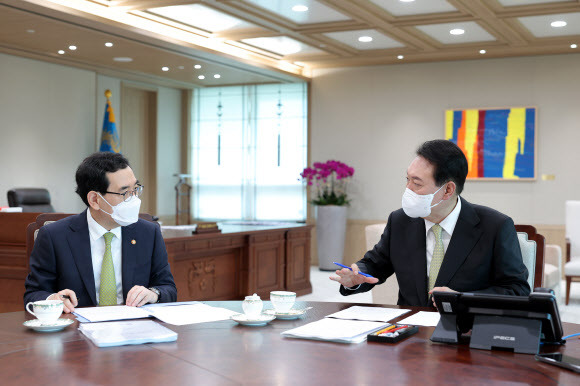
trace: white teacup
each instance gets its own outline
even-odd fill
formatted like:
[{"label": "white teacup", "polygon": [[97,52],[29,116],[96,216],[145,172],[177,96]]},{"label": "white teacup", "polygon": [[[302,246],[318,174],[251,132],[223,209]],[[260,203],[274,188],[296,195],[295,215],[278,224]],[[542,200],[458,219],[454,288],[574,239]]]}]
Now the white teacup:
[{"label": "white teacup", "polygon": [[[58,320],[61,315],[63,311],[64,305],[62,300],[41,300],[43,301],[29,302],[26,306],[26,310],[40,320],[41,324],[45,325],[54,324]],[[32,304],[33,311],[29,308]]]},{"label": "white teacup", "polygon": [[295,302],[296,296],[296,292],[282,291],[270,291],[270,300],[274,308],[277,313],[286,313],[290,311]]}]

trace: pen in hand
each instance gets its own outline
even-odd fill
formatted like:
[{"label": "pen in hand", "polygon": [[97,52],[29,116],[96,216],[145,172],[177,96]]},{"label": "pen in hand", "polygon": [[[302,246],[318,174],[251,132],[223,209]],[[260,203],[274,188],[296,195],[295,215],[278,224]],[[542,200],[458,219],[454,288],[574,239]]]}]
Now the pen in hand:
[{"label": "pen in hand", "polygon": [[70,301],[70,296],[68,295],[61,295],[59,296],[63,299],[69,299]]},{"label": "pen in hand", "polygon": [[[335,262],[333,263],[341,267],[346,268],[352,271],[352,268],[347,266],[340,263]],[[371,278],[375,278],[374,277],[368,274],[364,273],[360,271],[358,273],[363,276]]]}]

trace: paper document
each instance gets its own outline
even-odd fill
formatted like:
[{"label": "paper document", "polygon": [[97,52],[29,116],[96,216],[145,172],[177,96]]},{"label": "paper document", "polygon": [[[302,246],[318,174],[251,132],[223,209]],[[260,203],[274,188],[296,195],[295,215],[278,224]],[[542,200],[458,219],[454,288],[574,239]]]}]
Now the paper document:
[{"label": "paper document", "polygon": [[387,322],[404,314],[410,312],[410,310],[379,307],[352,306],[348,308],[326,316],[326,317],[343,319],[354,320],[359,320],[376,321]]},{"label": "paper document", "polygon": [[209,306],[200,302],[195,304],[166,307],[160,307],[148,308],[149,313],[153,316],[162,321],[174,325],[183,325],[197,323],[210,322],[230,319],[231,316],[240,313],[223,308]]},{"label": "paper document", "polygon": [[388,325],[381,322],[359,321],[328,318],[325,318],[287,331],[280,333],[284,337],[308,339],[330,341],[344,343],[359,343],[365,341],[368,334]]},{"label": "paper document", "polygon": [[146,310],[142,308],[132,307],[122,305],[124,306],[107,306],[84,308],[79,308],[75,309],[74,315],[79,316],[90,322],[95,322],[110,321],[131,319],[146,318],[150,316],[150,313]]},{"label": "paper document", "polygon": [[177,340],[178,334],[171,330],[153,321],[148,320],[146,321],[141,320],[139,321],[127,321],[115,322],[93,323],[84,323],[79,326],[79,331],[89,338],[97,347],[107,347],[125,345],[130,345],[147,343],[170,342]]},{"label": "paper document", "polygon": [[398,324],[404,324],[420,326],[437,326],[440,319],[440,315],[439,312],[419,311],[419,312],[404,319],[398,322]]}]

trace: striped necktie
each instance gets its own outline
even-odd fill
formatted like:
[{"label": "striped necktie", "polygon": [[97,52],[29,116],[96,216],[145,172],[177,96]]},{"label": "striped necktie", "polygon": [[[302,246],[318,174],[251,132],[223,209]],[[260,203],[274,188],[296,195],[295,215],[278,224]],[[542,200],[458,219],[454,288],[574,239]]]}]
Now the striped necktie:
[{"label": "striped necktie", "polygon": [[444,256],[444,250],[442,238],[442,227],[438,224],[434,224],[431,229],[435,236],[435,244],[431,261],[429,271],[429,291],[433,290]]},{"label": "striped necktie", "polygon": [[105,252],[103,258],[101,269],[100,277],[99,300],[99,306],[117,305],[117,293],[115,273],[111,250],[111,244],[114,234],[110,232],[104,234],[105,244]]}]

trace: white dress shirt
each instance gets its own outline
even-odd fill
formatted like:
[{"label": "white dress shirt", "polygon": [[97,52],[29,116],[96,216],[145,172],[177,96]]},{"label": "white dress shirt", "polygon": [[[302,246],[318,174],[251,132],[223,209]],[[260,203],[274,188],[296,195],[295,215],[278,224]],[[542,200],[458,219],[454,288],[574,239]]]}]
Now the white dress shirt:
[{"label": "white dress shirt", "polygon": [[87,212],[87,219],[89,231],[91,252],[96,292],[97,305],[99,301],[100,278],[102,263],[105,251],[105,240],[103,236],[105,233],[110,232],[115,235],[111,242],[111,250],[115,274],[117,293],[117,304],[123,304],[122,275],[122,234],[121,227],[117,227],[109,231],[104,228],[93,219],[88,209]]},{"label": "white dress shirt", "polygon": [[[448,216],[438,224],[442,227],[442,237],[444,252],[446,252],[461,210],[461,200],[458,196],[456,206]],[[426,232],[426,250],[427,272],[427,276],[429,276],[430,266],[435,245],[435,236],[432,227],[436,223],[424,219]]]}]

